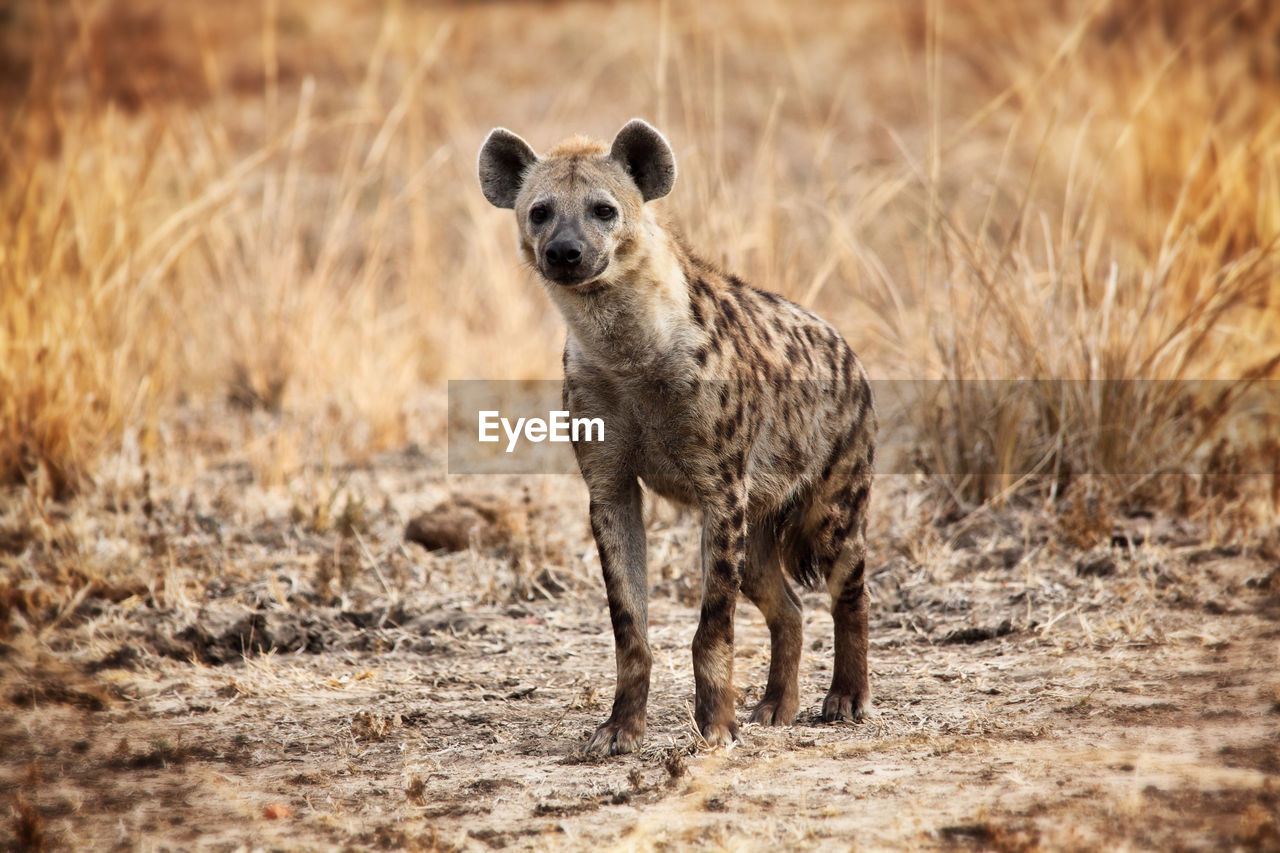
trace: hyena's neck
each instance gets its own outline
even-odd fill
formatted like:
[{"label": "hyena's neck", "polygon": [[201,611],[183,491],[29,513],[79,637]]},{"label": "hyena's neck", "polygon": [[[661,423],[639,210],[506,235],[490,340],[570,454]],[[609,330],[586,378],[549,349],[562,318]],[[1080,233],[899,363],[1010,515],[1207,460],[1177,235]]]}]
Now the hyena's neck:
[{"label": "hyena's neck", "polygon": [[613,372],[643,371],[659,363],[668,363],[689,348],[691,337],[689,282],[685,271],[689,263],[686,251],[663,227],[647,216],[644,232],[622,262],[615,259],[618,269],[601,285],[582,293],[555,288],[552,295],[569,328],[570,348],[595,366]]}]

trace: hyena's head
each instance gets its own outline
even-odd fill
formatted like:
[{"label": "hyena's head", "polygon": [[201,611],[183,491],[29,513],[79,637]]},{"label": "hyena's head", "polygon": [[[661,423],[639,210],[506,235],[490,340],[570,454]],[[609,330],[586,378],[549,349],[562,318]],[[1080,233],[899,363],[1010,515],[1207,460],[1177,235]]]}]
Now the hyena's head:
[{"label": "hyena's head", "polygon": [[636,118],[623,126],[608,149],[601,143],[578,138],[563,143],[540,158],[522,138],[502,128],[492,130],[479,152],[479,179],[486,198],[497,207],[515,209],[519,228],[520,248],[525,260],[551,282],[569,288],[605,280],[625,269],[639,242],[644,225],[644,203],[669,194],[676,176],[674,156],[665,138],[648,123]]}]

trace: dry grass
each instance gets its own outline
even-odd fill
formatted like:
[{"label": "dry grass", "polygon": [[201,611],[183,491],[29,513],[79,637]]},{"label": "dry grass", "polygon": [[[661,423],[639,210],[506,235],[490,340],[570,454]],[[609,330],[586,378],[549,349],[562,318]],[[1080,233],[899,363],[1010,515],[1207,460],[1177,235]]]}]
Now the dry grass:
[{"label": "dry grass", "polygon": [[[1264,106],[1277,95],[1275,36],[1280,16],[1243,3],[1231,14],[1166,3],[1129,11],[1098,4],[1058,36],[1042,30],[1004,59],[1014,81],[994,99],[1017,103],[987,200],[945,178],[951,156],[937,144],[917,168],[930,239],[926,276],[943,284],[930,315],[937,400],[928,435],[938,470],[955,475],[958,495],[980,501],[1036,480],[1053,492],[1083,473],[1131,474],[1109,486],[1154,497],[1153,481],[1168,473],[1210,475],[1240,466],[1240,456],[1273,458],[1277,406],[1269,389],[1257,394],[1252,383],[1274,376],[1280,361],[1275,333],[1280,213],[1280,126]],[[1245,462],[1245,469],[1266,475],[1270,468]],[[1231,446],[1211,451],[1229,433]],[[945,20],[931,24],[946,34]]]},{"label": "dry grass", "polygon": [[[319,846],[568,848],[827,844],[852,838],[873,847],[1097,848],[1179,843],[1265,847],[1275,836],[1273,631],[1280,476],[1274,372],[1280,322],[1280,7],[1262,0],[1223,5],[1174,0],[865,0],[855,3],[669,3],[225,0],[214,11],[162,0],[0,0],[0,704],[0,839],[34,848],[207,842],[230,847]],[[697,752],[688,651],[698,595],[696,518],[663,504],[649,514],[655,680],[648,745],[632,758],[580,765],[571,754],[607,710],[613,665],[604,597],[579,477],[444,478],[445,379],[558,377],[562,323],[518,260],[510,216],[484,202],[474,176],[475,153],[489,127],[503,123],[544,148],[574,131],[606,137],[636,114],[668,131],[682,168],[667,210],[708,257],[831,318],[879,377],[921,380],[883,432],[933,477],[883,477],[870,523],[873,667],[880,714],[855,730],[818,726],[811,705],[796,728],[745,727],[748,741],[730,755]],[[830,674],[830,615],[807,595],[803,692],[815,702]],[[767,627],[746,605],[738,616],[743,715],[766,679]],[[425,513],[454,523],[450,552],[406,542],[406,522]]]},{"label": "dry grass", "polygon": [[[1234,419],[1235,396],[1196,398],[1174,379],[1271,377],[1276,370],[1280,217],[1280,12],[1260,0],[1227,7],[1182,2],[950,2],[827,4],[571,4],[551,10],[518,4],[229,4],[213,21],[153,0],[96,4],[5,4],[0,206],[0,481],[30,484],[37,495],[69,494],[95,473],[105,452],[127,448],[141,462],[171,438],[174,412],[223,400],[268,414],[244,428],[262,449],[257,478],[283,484],[320,451],[357,454],[405,442],[414,390],[449,377],[519,378],[557,375],[558,321],[516,260],[509,218],[485,205],[472,176],[475,148],[493,123],[515,127],[541,148],[575,130],[606,136],[633,114],[647,115],[671,134],[683,169],[670,211],[707,255],[830,316],[879,375],[944,380],[908,414],[925,459],[962,506],[1034,485],[1053,495],[1087,471],[1214,472],[1206,454]],[[1248,455],[1252,437],[1274,429],[1275,401],[1268,401],[1227,452]],[[1125,482],[1168,504],[1186,491]],[[1035,381],[995,386],[959,380],[1016,378]]]}]

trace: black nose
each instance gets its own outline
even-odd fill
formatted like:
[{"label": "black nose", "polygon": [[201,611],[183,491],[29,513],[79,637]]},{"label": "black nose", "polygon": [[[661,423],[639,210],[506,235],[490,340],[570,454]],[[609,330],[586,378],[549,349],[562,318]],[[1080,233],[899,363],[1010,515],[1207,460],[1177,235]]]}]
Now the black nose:
[{"label": "black nose", "polygon": [[568,267],[577,265],[582,257],[581,244],[575,241],[565,240],[560,240],[550,243],[545,250],[545,258],[549,265],[557,267]]}]

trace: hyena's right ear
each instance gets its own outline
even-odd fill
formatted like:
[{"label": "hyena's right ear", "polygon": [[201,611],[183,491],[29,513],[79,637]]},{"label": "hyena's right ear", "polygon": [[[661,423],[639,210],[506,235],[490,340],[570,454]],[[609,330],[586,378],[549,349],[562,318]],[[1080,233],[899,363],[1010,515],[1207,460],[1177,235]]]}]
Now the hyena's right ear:
[{"label": "hyena's right ear", "polygon": [[480,183],[485,197],[494,205],[501,208],[513,208],[528,168],[538,161],[538,157],[531,147],[519,136],[503,128],[495,128],[489,133],[479,153],[478,170]]},{"label": "hyena's right ear", "polygon": [[611,157],[623,166],[632,177],[646,202],[666,196],[672,190],[676,177],[675,158],[669,143],[661,133],[642,119],[636,118],[630,121],[619,131],[612,144]]}]

